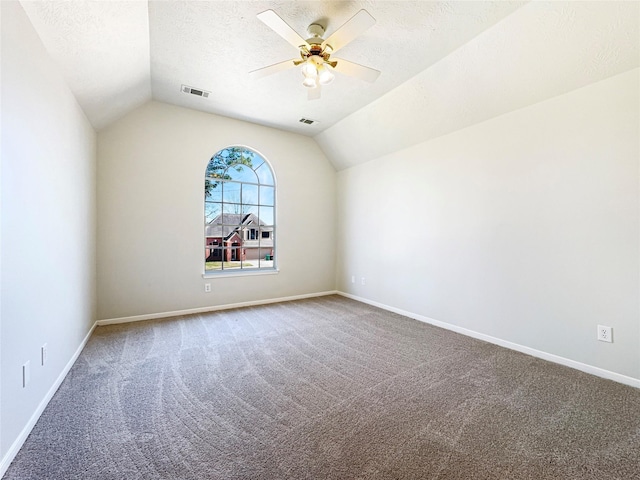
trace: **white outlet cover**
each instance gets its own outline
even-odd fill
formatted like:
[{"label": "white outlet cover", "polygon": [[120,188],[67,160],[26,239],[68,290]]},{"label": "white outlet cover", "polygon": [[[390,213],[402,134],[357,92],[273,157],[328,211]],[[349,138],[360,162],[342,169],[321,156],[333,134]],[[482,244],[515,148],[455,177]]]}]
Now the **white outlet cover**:
[{"label": "white outlet cover", "polygon": [[210,293],[211,291],[211,285],[210,283],[206,283],[205,286],[205,293]]},{"label": "white outlet cover", "polygon": [[597,340],[605,342],[612,343],[612,327],[600,325],[598,325],[597,328]]}]

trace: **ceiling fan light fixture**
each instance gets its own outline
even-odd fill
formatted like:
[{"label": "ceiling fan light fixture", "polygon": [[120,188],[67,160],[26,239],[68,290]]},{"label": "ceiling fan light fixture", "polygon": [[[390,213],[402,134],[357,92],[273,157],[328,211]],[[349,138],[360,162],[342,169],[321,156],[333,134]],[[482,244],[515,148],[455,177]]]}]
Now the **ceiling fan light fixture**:
[{"label": "ceiling fan light fixture", "polygon": [[[331,55],[339,50],[376,23],[375,19],[363,8],[324,40],[325,26],[318,23],[310,24],[307,30],[309,37],[306,41],[276,13],[272,10],[268,10],[257,15],[260,20],[298,50],[300,58],[286,61],[275,64],[250,72],[252,78],[259,78],[294,66],[299,68],[304,77],[303,85],[309,88],[308,99],[313,100],[320,98],[320,86],[329,84],[335,79],[334,70],[338,65],[338,60],[330,60]],[[340,72],[349,75],[371,82],[375,81],[380,72],[371,68],[340,59]]]},{"label": "ceiling fan light fixture", "polygon": [[334,80],[335,76],[330,65],[325,63],[318,68],[318,82],[322,85],[326,85],[330,83]]},{"label": "ceiling fan light fixture", "polygon": [[310,88],[314,88],[317,86],[316,79],[313,77],[305,77],[303,84],[304,86]]},{"label": "ceiling fan light fixture", "polygon": [[306,61],[303,65],[301,70],[303,75],[304,75],[305,79],[312,78],[312,79],[317,77],[318,73],[315,63],[311,61]]}]

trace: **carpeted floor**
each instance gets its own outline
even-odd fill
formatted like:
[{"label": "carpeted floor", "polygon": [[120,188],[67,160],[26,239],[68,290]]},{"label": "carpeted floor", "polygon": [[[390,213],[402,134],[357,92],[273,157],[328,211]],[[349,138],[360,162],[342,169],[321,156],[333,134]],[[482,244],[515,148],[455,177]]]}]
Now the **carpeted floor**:
[{"label": "carpeted floor", "polygon": [[536,479],[640,479],[640,391],[418,322],[338,296],[328,297],[169,319],[98,328],[6,474],[5,479]]}]

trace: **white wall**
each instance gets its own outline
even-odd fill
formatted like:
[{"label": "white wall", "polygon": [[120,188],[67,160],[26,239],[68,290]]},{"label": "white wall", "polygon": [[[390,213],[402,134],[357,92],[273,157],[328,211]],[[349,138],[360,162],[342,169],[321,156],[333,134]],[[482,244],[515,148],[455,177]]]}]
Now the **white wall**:
[{"label": "white wall", "polygon": [[[110,319],[167,312],[329,291],[335,289],[335,171],[313,140],[304,136],[152,101],[98,134],[98,319]],[[228,145],[245,145],[258,151],[272,164],[277,180],[277,251],[279,274],[203,279],[204,218],[203,191],[205,167],[213,154]],[[212,293],[204,293],[204,283],[212,283]]]},{"label": "white wall", "polygon": [[[1,430],[0,452],[3,470],[30,428],[25,429],[94,324],[96,303],[95,278],[95,199],[96,135],[63,79],[51,61],[21,6],[16,2],[2,1],[0,7],[2,11],[2,79],[2,200],[1,345]],[[22,388],[22,365],[30,360],[31,382]],[[40,346],[48,344],[48,360],[45,366],[40,366]]]},{"label": "white wall", "polygon": [[[338,175],[338,290],[379,303],[640,380],[639,253],[639,69],[634,70],[508,114],[341,171]],[[596,324],[614,327],[614,344],[596,342]],[[357,275],[358,283],[351,284],[351,275]]]}]

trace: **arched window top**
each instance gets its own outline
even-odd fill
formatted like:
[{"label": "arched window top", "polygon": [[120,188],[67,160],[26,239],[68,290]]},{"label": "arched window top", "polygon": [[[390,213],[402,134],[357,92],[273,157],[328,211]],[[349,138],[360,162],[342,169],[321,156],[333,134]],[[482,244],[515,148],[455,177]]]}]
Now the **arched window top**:
[{"label": "arched window top", "polygon": [[205,274],[233,270],[254,270],[275,269],[275,177],[269,163],[258,153],[248,148],[240,146],[230,146],[221,150],[211,157],[205,171]]},{"label": "arched window top", "polygon": [[207,179],[214,183],[218,180],[228,180],[260,184],[264,185],[275,186],[274,176],[271,168],[266,160],[258,153],[245,147],[233,146],[221,150],[212,157],[207,166]]}]

